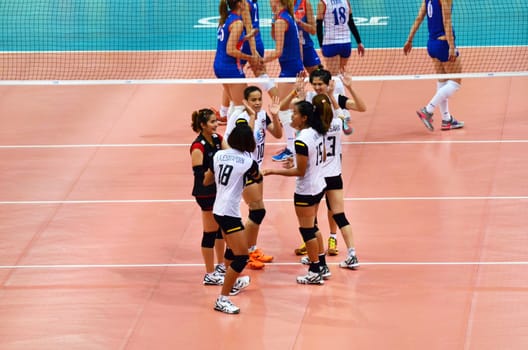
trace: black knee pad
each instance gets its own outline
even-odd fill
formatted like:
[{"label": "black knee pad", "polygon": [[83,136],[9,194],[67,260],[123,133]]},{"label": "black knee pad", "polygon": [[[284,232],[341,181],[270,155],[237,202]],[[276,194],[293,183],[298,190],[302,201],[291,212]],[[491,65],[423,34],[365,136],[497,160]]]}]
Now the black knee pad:
[{"label": "black knee pad", "polygon": [[216,236],[216,231],[214,232],[203,232],[201,247],[206,248],[214,248]]},{"label": "black knee pad", "polygon": [[300,227],[299,230],[302,236],[304,242],[307,242],[315,238],[317,238],[316,237],[315,233],[318,231],[316,227],[308,228],[304,228]]},{"label": "black knee pad", "polygon": [[249,213],[249,219],[255,223],[255,224],[259,225],[262,223],[264,216],[265,218],[266,210],[264,209],[257,209],[253,210],[250,210]]},{"label": "black knee pad", "polygon": [[339,228],[349,225],[349,223],[344,213],[337,213],[339,214],[334,214],[333,217],[334,221],[335,221]]},{"label": "black knee pad", "polygon": [[247,264],[249,259],[249,255],[235,255],[233,260],[230,266],[231,266],[232,269],[238,273],[241,273]]},{"label": "black knee pad", "polygon": [[231,261],[234,260],[235,256],[233,253],[233,252],[230,248],[226,248],[224,256],[224,259]]},{"label": "black knee pad", "polygon": [[223,239],[223,237],[221,229],[219,228],[216,233],[216,239]]}]

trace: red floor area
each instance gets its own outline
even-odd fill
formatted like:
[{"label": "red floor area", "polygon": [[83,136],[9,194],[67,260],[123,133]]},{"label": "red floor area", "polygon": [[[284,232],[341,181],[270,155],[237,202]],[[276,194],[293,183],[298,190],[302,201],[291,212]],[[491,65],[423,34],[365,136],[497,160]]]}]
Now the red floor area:
[{"label": "red floor area", "polygon": [[[100,86],[0,87],[0,315],[0,348],[4,350],[33,349],[245,349],[320,349],[324,347],[374,349],[524,349],[528,344],[528,235],[528,138],[528,78],[467,79],[450,104],[452,113],[467,124],[463,130],[429,133],[416,117],[415,110],[428,101],[436,85],[433,81],[361,82],[355,87],[369,105],[366,114],[353,114],[354,135],[346,139],[343,160],[347,216],[352,224],[361,267],[357,272],[340,269],[336,264],[344,258],[344,242],[339,238],[341,255],[329,258],[333,276],[324,286],[303,286],[295,284],[295,276],[305,271],[292,251],[300,242],[292,201],[294,179],[268,176],[265,180],[266,216],[258,242],[276,260],[262,271],[249,271],[253,284],[234,299],[243,311],[237,316],[220,314],[211,308],[220,289],[201,285],[204,270],[199,249],[201,234],[200,211],[190,195],[192,179],[188,146],[195,136],[189,125],[192,110],[220,104],[220,86]],[[267,147],[265,167],[277,166],[268,157],[281,146],[274,141]],[[321,209],[319,222],[326,237],[327,222]]]}]

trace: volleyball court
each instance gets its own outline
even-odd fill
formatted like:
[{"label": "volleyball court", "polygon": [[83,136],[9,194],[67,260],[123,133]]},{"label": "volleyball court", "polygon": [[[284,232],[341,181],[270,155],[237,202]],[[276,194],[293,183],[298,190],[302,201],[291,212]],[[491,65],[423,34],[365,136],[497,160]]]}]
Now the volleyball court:
[{"label": "volleyball court", "polygon": [[[292,251],[301,243],[292,203],[294,178],[265,177],[264,192],[267,214],[260,231],[259,246],[276,258],[261,271],[246,270],[252,285],[233,298],[242,311],[239,315],[228,315],[212,311],[220,287],[202,286],[204,269],[199,249],[202,229],[200,211],[190,194],[192,185],[189,146],[195,136],[190,127],[191,111],[220,103],[221,86],[217,84],[90,83],[84,84],[4,84],[0,89],[0,349],[98,349],[249,348],[300,349],[331,348],[398,349],[523,349],[528,343],[527,243],[526,229],[528,225],[527,112],[528,79],[520,73],[490,78],[468,77],[450,104],[452,113],[467,124],[462,130],[428,132],[414,112],[430,98],[435,82],[427,79],[358,79],[353,88],[366,100],[368,112],[352,115],[353,135],[346,137],[343,152],[343,172],[346,212],[352,226],[361,267],[355,271],[338,268],[345,255],[344,241],[338,236],[340,255],[327,258],[333,276],[322,286],[297,285],[294,278],[306,270]],[[269,157],[285,145],[279,140],[267,144],[264,167],[278,167]],[[319,221],[325,241],[329,235],[324,210],[319,210]],[[526,49],[521,49],[520,67],[526,71]]]}]

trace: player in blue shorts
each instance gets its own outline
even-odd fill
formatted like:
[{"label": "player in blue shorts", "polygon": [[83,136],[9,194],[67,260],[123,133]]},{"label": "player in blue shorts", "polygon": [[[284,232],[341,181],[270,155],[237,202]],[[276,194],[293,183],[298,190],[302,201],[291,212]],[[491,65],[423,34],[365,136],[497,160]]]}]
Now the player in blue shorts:
[{"label": "player in blue shorts", "polygon": [[[462,66],[458,51],[455,44],[455,35],[452,24],[452,14],[453,0],[424,0],[420,8],[403,49],[405,56],[409,54],[412,48],[412,43],[414,36],[427,14],[429,36],[427,44],[427,50],[429,55],[432,59],[435,72],[439,74],[460,73],[462,70]],[[430,131],[434,131],[433,120],[433,113],[436,107],[439,107],[442,117],[441,130],[445,130],[458,129],[464,127],[464,122],[458,121],[450,114],[448,106],[448,98],[461,88],[461,78],[454,79],[439,79],[437,83],[437,89],[436,93],[428,104],[417,112],[419,118]]]},{"label": "player in blue shorts", "polygon": [[[242,52],[252,56],[257,56],[261,61],[264,56],[265,51],[261,33],[260,30],[260,21],[258,0],[244,0],[243,3],[242,19],[247,33],[254,33],[254,36],[249,36],[247,40],[245,40],[241,48]],[[267,73],[266,66],[262,64],[255,65],[253,64],[249,66],[255,76],[266,80],[259,84],[262,90],[266,91],[270,97],[278,96],[278,90],[277,88]],[[218,114],[222,122],[226,123],[230,105],[231,102],[225,90],[222,96],[222,102]],[[246,62],[242,61],[242,65],[244,68]]]},{"label": "player in blue shorts", "polygon": [[[270,4],[274,17],[274,21],[272,25],[272,36],[275,41],[276,48],[265,56],[264,62],[270,62],[278,58],[280,66],[280,72],[279,77],[284,78],[295,78],[299,73],[304,71],[304,68],[301,55],[301,49],[297,25],[294,19],[293,2],[286,0],[270,0]],[[283,126],[283,133],[286,139],[286,149],[271,159],[276,161],[285,161],[293,156],[293,144],[295,137],[295,130],[290,127],[290,122],[292,113],[288,105],[281,105],[281,109],[279,113],[279,117]],[[294,83],[282,83],[278,85],[278,91],[280,99],[283,100],[290,92]]]},{"label": "player in blue shorts", "polygon": [[[329,70],[334,77],[338,77],[340,71],[345,70],[351,53],[351,32],[357,44],[357,50],[360,57],[364,55],[365,50],[358,31],[353,19],[351,6],[348,0],[319,0],[317,7],[316,24],[317,22],[317,36],[325,62],[325,68]],[[344,88],[338,79],[336,79],[336,88],[335,92],[339,94],[344,94]]]},{"label": "player in blue shorts", "polygon": [[299,38],[302,49],[302,58],[304,67],[309,74],[321,65],[321,61],[315,49],[314,43],[310,35],[316,34],[316,26],[314,14],[312,6],[309,0],[296,0],[294,4],[294,16],[299,32]]},{"label": "player in blue shorts", "polygon": [[[217,49],[214,61],[214,71],[217,78],[245,78],[243,67],[244,61],[249,61],[251,65],[256,66],[260,65],[261,57],[247,54],[241,51],[244,41],[248,40],[255,35],[255,30],[247,34],[243,22],[242,13],[245,8],[245,0],[221,0],[219,7],[220,16],[219,25],[217,32]],[[248,85],[244,83],[238,83],[234,84],[222,84],[228,100],[233,101],[233,115],[239,114],[244,110],[243,99],[243,91]]]}]

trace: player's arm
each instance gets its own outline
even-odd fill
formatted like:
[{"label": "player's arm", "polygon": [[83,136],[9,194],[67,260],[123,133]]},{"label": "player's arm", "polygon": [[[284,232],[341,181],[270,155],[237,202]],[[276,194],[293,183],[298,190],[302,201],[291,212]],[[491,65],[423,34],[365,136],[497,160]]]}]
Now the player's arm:
[{"label": "player's arm", "polygon": [[360,112],[364,112],[367,110],[367,106],[361,97],[353,90],[352,85],[352,78],[350,74],[343,71],[341,77],[343,84],[346,88],[350,95],[346,102],[346,109],[352,110]]},{"label": "player's arm", "polygon": [[306,18],[307,22],[299,21],[297,21],[297,25],[304,31],[312,35],[316,34],[316,23],[312,6],[309,0],[306,0]]},{"label": "player's arm", "polygon": [[194,178],[195,186],[201,187],[202,186],[208,186],[214,182],[214,176],[208,166],[207,164],[203,164],[204,159],[202,150],[198,148],[194,148],[191,152],[191,160]]},{"label": "player's arm", "polygon": [[304,176],[306,172],[308,161],[308,147],[304,142],[296,140],[295,143],[296,158],[295,160],[296,166],[287,168],[279,168],[265,169],[262,171],[263,175],[271,175],[294,176]]},{"label": "player's arm", "polygon": [[[259,166],[254,159],[250,168],[244,175],[244,186],[254,183],[258,183],[262,182],[263,178],[263,177],[259,170]],[[248,200],[250,200],[249,197]]]},{"label": "player's arm", "polygon": [[280,139],[282,136],[283,131],[281,122],[280,122],[278,114],[280,109],[280,100],[278,96],[274,96],[272,99],[272,103],[269,105],[268,109],[271,116],[271,123],[267,125],[267,129],[275,138]]},{"label": "player's arm", "polygon": [[362,43],[359,32],[353,18],[352,9],[350,2],[348,4],[350,11],[348,22],[348,26],[357,44],[358,48],[357,48],[359,56],[364,56],[364,52],[365,52],[364,46]]},{"label": "player's arm", "polygon": [[273,35],[275,39],[275,49],[268,55],[264,59],[264,63],[269,62],[274,60],[278,58],[282,55],[284,46],[284,39],[288,24],[285,20],[278,18],[275,22],[273,29]]},{"label": "player's arm", "polygon": [[324,34],[323,27],[323,23],[324,15],[326,8],[325,4],[321,1],[319,1],[317,6],[316,23],[316,30],[318,42],[320,47],[322,47]]},{"label": "player's arm", "polygon": [[[248,3],[244,0],[242,0],[243,4],[242,18],[244,26],[246,30],[246,33],[253,33],[253,31],[252,20]],[[249,41],[250,48],[253,56],[257,56],[258,54],[257,50],[256,49],[256,43],[253,34],[246,39]]]},{"label": "player's arm", "polygon": [[238,40],[243,32],[244,26],[242,21],[238,20],[232,23],[229,29],[230,33],[226,48],[227,54],[233,57],[249,61],[253,61],[254,56],[248,55],[242,52],[238,47]]},{"label": "player's arm", "polygon": [[420,8],[417,16],[410,30],[407,40],[404,45],[404,54],[406,55],[411,51],[412,47],[412,43],[414,36],[419,28],[425,17],[426,11],[426,7],[425,2],[422,2],[422,4]]},{"label": "player's arm", "polygon": [[452,26],[452,15],[451,10],[452,4],[452,0],[440,0],[442,11],[444,29],[446,34],[446,38],[449,46],[449,61],[456,61],[456,51]]}]

